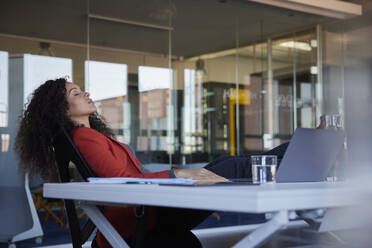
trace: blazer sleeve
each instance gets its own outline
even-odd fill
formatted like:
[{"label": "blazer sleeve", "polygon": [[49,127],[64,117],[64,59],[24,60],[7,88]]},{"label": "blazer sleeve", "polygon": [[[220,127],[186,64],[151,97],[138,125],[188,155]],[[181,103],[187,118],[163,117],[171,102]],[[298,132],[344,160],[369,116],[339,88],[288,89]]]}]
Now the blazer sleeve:
[{"label": "blazer sleeve", "polygon": [[80,128],[72,133],[72,138],[82,155],[95,173],[100,177],[134,177],[157,178],[168,178],[169,176],[168,171],[164,171],[153,173],[143,173],[138,169],[136,167],[126,152],[123,152],[123,156],[117,157],[114,154],[110,145],[110,140],[100,133],[90,128]]}]

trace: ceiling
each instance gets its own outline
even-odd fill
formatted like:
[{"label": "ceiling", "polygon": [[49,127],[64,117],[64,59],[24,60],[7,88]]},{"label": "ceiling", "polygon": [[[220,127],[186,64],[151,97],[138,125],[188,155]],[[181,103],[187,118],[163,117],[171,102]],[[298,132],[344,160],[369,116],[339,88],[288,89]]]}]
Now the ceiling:
[{"label": "ceiling", "polygon": [[[0,4],[0,34],[7,34],[86,44],[87,40],[87,12],[103,16],[128,20],[137,22],[174,27],[170,37],[172,54],[176,56],[191,57],[232,48],[238,44],[242,46],[265,40],[269,37],[287,33],[291,33],[322,23],[332,21],[332,19],[253,3],[245,0],[136,0],[89,0],[2,0]],[[154,28],[94,19],[89,19],[89,37],[91,45],[161,54],[168,54],[169,31]]]}]

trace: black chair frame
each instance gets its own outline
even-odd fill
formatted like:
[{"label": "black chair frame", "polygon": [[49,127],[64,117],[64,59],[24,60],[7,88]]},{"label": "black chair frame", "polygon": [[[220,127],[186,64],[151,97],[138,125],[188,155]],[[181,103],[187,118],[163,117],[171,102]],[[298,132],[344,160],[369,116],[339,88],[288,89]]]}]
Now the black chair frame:
[{"label": "black chair frame", "polygon": [[[74,163],[80,175],[85,182],[88,177],[94,177],[96,176],[84,159],[70,137],[66,130],[62,128],[60,133],[55,137],[54,142],[55,155],[56,157],[59,179],[61,183],[71,182],[71,177],[69,167],[70,162]],[[76,208],[75,204],[73,200],[64,200],[69,226],[72,243],[74,248],[81,248],[82,246],[88,239],[94,230],[96,225],[89,219],[81,228],[77,217]]]},{"label": "black chair frame", "polygon": [[[54,140],[54,148],[57,164],[59,179],[61,183],[71,182],[71,176],[69,170],[70,161],[74,163],[80,175],[84,181],[88,181],[88,177],[96,177],[96,174],[91,169],[73,142],[67,131],[62,127],[59,133]],[[94,223],[89,219],[81,228],[77,217],[75,204],[73,200],[64,200],[68,220],[70,228],[70,233],[72,240],[73,248],[81,248],[82,246],[88,239],[96,227]],[[136,222],[135,231],[132,242],[133,247],[139,248],[144,246],[144,235],[146,226],[147,210],[144,206],[138,206],[135,208],[136,214]]]}]

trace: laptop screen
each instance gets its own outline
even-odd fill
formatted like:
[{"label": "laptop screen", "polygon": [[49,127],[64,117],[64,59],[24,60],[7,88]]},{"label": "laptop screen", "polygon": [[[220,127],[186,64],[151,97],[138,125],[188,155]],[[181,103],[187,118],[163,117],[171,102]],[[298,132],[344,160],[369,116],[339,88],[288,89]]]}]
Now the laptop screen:
[{"label": "laptop screen", "polygon": [[342,151],[344,139],[344,131],[316,129],[297,128],[293,136],[282,160],[276,176],[276,182],[314,182],[325,181],[328,173],[334,164],[338,153]]}]

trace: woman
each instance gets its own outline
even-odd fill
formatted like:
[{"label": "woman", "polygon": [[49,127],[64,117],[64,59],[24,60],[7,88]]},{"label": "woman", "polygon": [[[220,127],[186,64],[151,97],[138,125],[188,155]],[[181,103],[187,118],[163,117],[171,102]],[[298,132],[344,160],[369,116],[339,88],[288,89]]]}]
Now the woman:
[{"label": "woman", "polygon": [[[179,177],[199,180],[224,181],[228,178],[251,178],[250,156],[230,157],[220,158],[208,164],[205,168],[188,170],[178,169],[153,173],[144,173],[140,163],[133,155],[127,147],[114,139],[113,132],[109,129],[96,112],[96,107],[89,97],[89,93],[84,92],[75,84],[68,82],[63,78],[55,80],[49,80],[34,91],[32,98],[23,114],[16,140],[16,150],[19,155],[21,169],[32,174],[38,174],[46,178],[55,176],[56,170],[53,147],[53,139],[58,132],[59,126],[63,126],[70,134],[75,144],[94,172],[100,177],[137,177],[158,178]],[[157,207],[150,210],[145,243],[145,247],[172,247],[176,242],[178,247],[201,247],[200,242],[190,231],[207,217],[212,212],[206,211],[166,208]],[[125,240],[130,241],[134,232],[135,218],[133,207],[104,207],[104,215],[121,235]],[[101,248],[110,246],[103,236],[98,232],[94,245]],[[284,146],[270,153],[282,157],[287,146]]]}]

